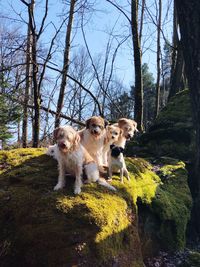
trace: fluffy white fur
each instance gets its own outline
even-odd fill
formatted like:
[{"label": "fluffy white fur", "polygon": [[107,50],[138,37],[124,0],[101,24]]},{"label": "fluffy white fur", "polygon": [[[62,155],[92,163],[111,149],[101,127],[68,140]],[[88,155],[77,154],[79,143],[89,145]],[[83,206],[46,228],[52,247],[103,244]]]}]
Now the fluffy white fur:
[{"label": "fluffy white fur", "polygon": [[112,186],[107,183],[107,182],[100,179],[97,165],[89,154],[86,150],[80,143],[80,137],[76,131],[70,126],[62,126],[64,127],[57,128],[54,132],[55,137],[57,144],[50,148],[50,155],[53,148],[53,157],[57,159],[58,163],[59,173],[57,185],[53,188],[56,190],[62,189],[65,185],[65,174],[66,172],[70,174],[75,176],[75,180],[74,191],[75,194],[79,194],[81,192],[83,167],[87,176],[87,182],[97,182],[112,190],[117,190]]},{"label": "fluffy white fur", "polygon": [[53,158],[57,160],[57,144],[53,144],[55,145],[50,145],[47,149],[46,154],[53,157]]}]

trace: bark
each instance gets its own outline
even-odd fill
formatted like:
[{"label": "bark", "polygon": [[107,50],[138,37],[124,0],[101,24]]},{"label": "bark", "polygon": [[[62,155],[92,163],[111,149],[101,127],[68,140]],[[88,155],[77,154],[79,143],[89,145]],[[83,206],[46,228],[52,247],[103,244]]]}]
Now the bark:
[{"label": "bark", "polygon": [[133,44],[134,56],[135,76],[135,92],[134,99],[135,97],[134,115],[135,119],[138,124],[138,129],[143,132],[143,86],[142,81],[141,60],[141,52],[139,36],[138,31],[138,0],[134,0],[132,1],[131,2],[131,24],[132,36]]},{"label": "bark", "polygon": [[40,100],[41,102],[40,95],[40,89],[38,85],[38,66],[39,68],[37,61],[37,46],[38,36],[36,32],[36,29],[34,21],[34,10],[35,0],[32,0],[30,5],[29,6],[29,15],[30,27],[32,39],[30,47],[32,56],[32,75],[33,87],[34,109],[34,116],[33,135],[33,147],[38,147],[39,145],[39,141],[40,123]]},{"label": "bark", "polygon": [[30,25],[30,21],[28,25],[27,37],[27,41],[26,60],[26,81],[25,90],[24,101],[23,114],[22,133],[22,145],[25,149],[27,146],[28,124],[28,108],[27,106],[29,101],[29,97],[31,84],[31,77],[30,79],[31,71],[31,36]]},{"label": "bark", "polygon": [[186,84],[185,77],[185,65],[184,61],[182,48],[181,46],[181,42],[179,42],[179,44],[177,48],[177,54],[176,59],[174,63],[175,65],[171,74],[170,89],[169,95],[168,100],[178,92],[184,89],[185,89]]},{"label": "bark", "polygon": [[141,10],[140,23],[139,38],[141,44],[142,35],[143,27],[144,16],[145,4],[145,0],[142,0],[141,6]]},{"label": "bark", "polygon": [[160,42],[161,32],[161,24],[162,6],[162,0],[159,0],[158,15],[157,33],[157,73],[156,90],[156,112],[155,116],[156,118],[158,114],[160,109],[160,86],[161,68],[160,64],[161,60],[161,46]]},{"label": "bark", "polygon": [[182,43],[183,47],[183,52],[185,63],[186,73],[188,81],[190,96],[192,107],[192,113],[194,125],[196,132],[196,146],[195,157],[194,170],[192,178],[192,187],[194,199],[194,209],[196,212],[196,224],[199,235],[200,233],[200,215],[199,211],[200,205],[200,44],[200,0],[175,0],[180,28],[181,38]]},{"label": "bark", "polygon": [[76,0],[71,0],[70,5],[69,18],[68,22],[66,35],[65,42],[64,60],[63,63],[63,71],[60,89],[57,105],[57,109],[56,113],[57,113],[55,120],[55,128],[59,126],[60,124],[60,116],[62,109],[64,101],[65,89],[67,80],[67,76],[69,67],[69,60],[70,48],[71,36],[72,28],[74,13],[75,6]]},{"label": "bark", "polygon": [[178,21],[176,7],[174,2],[174,7],[173,26],[173,43],[172,58],[172,62],[170,84],[170,89],[169,93],[168,100],[173,96],[179,91],[184,89],[186,85],[185,72],[185,65],[183,55],[182,46],[178,36]]}]

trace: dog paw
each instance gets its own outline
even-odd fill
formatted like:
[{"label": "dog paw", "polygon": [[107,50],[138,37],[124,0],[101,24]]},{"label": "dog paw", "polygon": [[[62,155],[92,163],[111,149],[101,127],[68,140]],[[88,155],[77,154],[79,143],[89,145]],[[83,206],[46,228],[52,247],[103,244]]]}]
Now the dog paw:
[{"label": "dog paw", "polygon": [[55,191],[62,189],[64,186],[63,184],[57,183],[57,184],[54,188]]},{"label": "dog paw", "polygon": [[81,193],[81,188],[80,187],[76,187],[74,190],[74,194],[76,194],[76,195]]}]

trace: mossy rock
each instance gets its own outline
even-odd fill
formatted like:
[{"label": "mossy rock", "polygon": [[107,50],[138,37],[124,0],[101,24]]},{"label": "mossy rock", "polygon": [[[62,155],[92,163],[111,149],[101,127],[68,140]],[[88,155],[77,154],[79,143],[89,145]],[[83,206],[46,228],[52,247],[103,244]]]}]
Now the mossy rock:
[{"label": "mossy rock", "polygon": [[187,182],[187,172],[185,169],[185,164],[181,161],[167,157],[163,157],[156,161],[154,160],[156,171],[163,183],[157,188],[155,197],[151,201],[150,205],[145,205],[143,201],[138,201],[139,215],[139,222],[143,255],[145,258],[157,253],[160,249],[164,251],[171,251],[171,252],[184,249],[186,241],[186,230],[187,224],[190,218],[190,214],[192,205],[192,200],[189,188]]},{"label": "mossy rock", "polygon": [[139,152],[135,155],[150,155],[158,157],[164,156],[168,156],[178,158],[182,160],[190,160],[193,158],[194,148],[194,142],[195,136],[194,129],[192,121],[191,107],[188,92],[188,90],[183,90],[172,97],[166,107],[161,110],[158,116],[153,125],[149,128],[148,132],[142,135],[141,136],[138,141],[140,146],[134,147],[130,144],[127,149],[130,156],[135,154],[135,150]]},{"label": "mossy rock", "polygon": [[[158,220],[152,221],[152,232],[155,239],[148,233],[152,245],[156,239],[158,250],[165,242],[165,238],[174,236],[166,244],[166,249],[182,247],[185,241],[185,230],[190,210],[191,200],[186,180],[186,175],[183,164],[179,162],[168,164],[161,162],[162,168],[155,174],[153,164],[143,159],[137,158],[129,158],[125,159],[132,179],[129,183],[125,178],[125,183],[121,184],[118,176],[114,176],[112,184],[117,188],[117,192],[113,192],[96,184],[85,184],[80,195],[76,196],[73,193],[73,177],[68,177],[66,188],[58,192],[52,190],[56,183],[58,174],[56,161],[44,154],[44,149],[18,149],[0,152],[0,165],[1,169],[0,178],[1,187],[0,194],[0,266],[4,267],[21,266],[60,266],[129,266],[138,267],[143,266],[143,260],[141,252],[141,243],[143,248],[147,243],[144,234],[139,233],[138,226],[138,199]],[[170,179],[164,179],[170,172]],[[168,226],[167,222],[171,223],[175,228]],[[141,242],[139,234],[145,239]]]}]

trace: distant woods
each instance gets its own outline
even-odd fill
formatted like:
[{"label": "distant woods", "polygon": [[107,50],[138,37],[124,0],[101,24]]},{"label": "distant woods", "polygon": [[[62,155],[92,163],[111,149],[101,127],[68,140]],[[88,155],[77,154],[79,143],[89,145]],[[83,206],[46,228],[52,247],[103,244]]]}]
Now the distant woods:
[{"label": "distant woods", "polygon": [[[3,112],[0,117],[0,138],[5,148],[9,140],[16,146],[26,147],[30,146],[37,147],[51,143],[53,129],[61,124],[68,123],[78,128],[83,126],[86,119],[93,115],[99,115],[113,122],[122,117],[134,118],[137,122],[141,131],[146,131],[173,95],[186,87],[187,81],[185,71],[185,59],[183,55],[183,45],[178,32],[180,22],[176,7],[171,0],[137,0],[121,4],[121,1],[102,1],[76,0],[55,2],[51,0],[40,1],[34,0],[20,0],[17,4],[7,1],[7,8],[1,9],[0,44],[0,107]],[[126,56],[131,63],[129,71],[120,69],[119,62],[123,61]],[[102,45],[101,51],[94,52],[97,34],[104,36],[99,41]],[[124,80],[123,71],[129,73],[128,82]],[[97,25],[95,21],[100,17],[104,18]],[[174,32],[172,36],[168,33]]]}]

